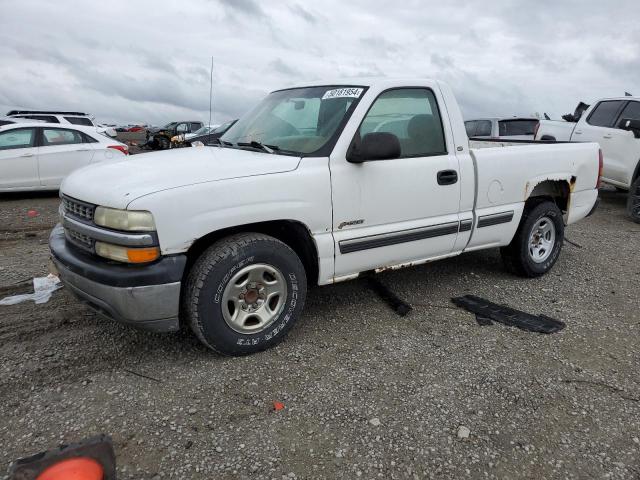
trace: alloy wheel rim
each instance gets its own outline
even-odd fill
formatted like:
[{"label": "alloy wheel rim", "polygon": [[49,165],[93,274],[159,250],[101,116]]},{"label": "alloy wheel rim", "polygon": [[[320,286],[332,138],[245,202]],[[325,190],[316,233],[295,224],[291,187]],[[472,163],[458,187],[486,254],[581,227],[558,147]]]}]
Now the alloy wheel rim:
[{"label": "alloy wheel rim", "polygon": [[275,266],[261,263],[249,265],[239,270],[230,280],[225,288],[222,298],[222,311],[224,319],[228,326],[235,331],[242,334],[253,334],[261,332],[270,326],[278,317],[284,307],[287,296],[287,286],[284,275]]},{"label": "alloy wheel rim", "polygon": [[529,237],[528,250],[530,258],[536,263],[541,263],[547,260],[551,254],[555,245],[556,239],[556,229],[554,223],[550,218],[545,216],[538,220],[533,227]]}]

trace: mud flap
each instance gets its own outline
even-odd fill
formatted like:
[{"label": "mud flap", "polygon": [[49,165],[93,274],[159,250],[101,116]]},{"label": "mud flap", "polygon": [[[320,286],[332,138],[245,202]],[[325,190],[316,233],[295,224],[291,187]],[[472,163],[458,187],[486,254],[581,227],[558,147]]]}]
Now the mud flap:
[{"label": "mud flap", "polygon": [[493,303],[482,298],[472,295],[467,295],[460,297],[452,298],[452,302],[457,306],[463,308],[472,313],[476,314],[476,319],[479,325],[484,326],[491,325],[493,321],[528,331],[548,334],[557,332],[563,330],[567,325],[563,322],[544,315],[534,315],[509,307]]},{"label": "mud flap", "polygon": [[377,279],[373,277],[368,277],[366,280],[368,288],[378,295],[395,313],[402,317],[406,316],[412,309],[411,305],[400,298],[385,285]]}]

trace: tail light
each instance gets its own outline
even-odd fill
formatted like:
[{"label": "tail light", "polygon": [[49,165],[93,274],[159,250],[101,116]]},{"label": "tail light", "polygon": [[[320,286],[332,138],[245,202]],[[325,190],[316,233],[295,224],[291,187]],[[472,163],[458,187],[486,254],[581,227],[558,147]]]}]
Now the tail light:
[{"label": "tail light", "polygon": [[540,122],[538,121],[535,126],[534,129],[533,136],[534,134],[534,141],[537,137],[540,126]]},{"label": "tail light", "polygon": [[106,148],[109,148],[114,149],[119,151],[126,155],[130,154],[129,153],[128,148],[126,145],[111,145]]},{"label": "tail light", "polygon": [[603,171],[603,153],[601,149],[599,149],[599,161],[598,174],[596,186],[596,189],[599,189],[601,186],[601,179]]}]

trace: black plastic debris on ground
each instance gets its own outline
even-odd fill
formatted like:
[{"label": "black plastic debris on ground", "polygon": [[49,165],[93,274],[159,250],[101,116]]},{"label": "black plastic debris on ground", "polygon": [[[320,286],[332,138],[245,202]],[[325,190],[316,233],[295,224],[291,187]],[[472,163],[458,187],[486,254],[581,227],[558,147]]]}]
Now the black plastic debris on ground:
[{"label": "black plastic debris on ground", "polygon": [[452,302],[459,307],[463,308],[472,313],[476,313],[476,319],[479,325],[484,326],[492,325],[493,321],[501,323],[508,326],[512,326],[527,331],[543,333],[548,334],[558,332],[565,328],[566,324],[563,322],[544,315],[534,315],[509,307],[493,303],[482,298],[472,295],[468,295],[460,297],[452,298]]},{"label": "black plastic debris on ground", "polygon": [[390,306],[395,313],[402,317],[406,316],[412,309],[411,305],[400,298],[387,287],[374,277],[368,277],[366,280],[368,287],[374,292],[386,303]]}]

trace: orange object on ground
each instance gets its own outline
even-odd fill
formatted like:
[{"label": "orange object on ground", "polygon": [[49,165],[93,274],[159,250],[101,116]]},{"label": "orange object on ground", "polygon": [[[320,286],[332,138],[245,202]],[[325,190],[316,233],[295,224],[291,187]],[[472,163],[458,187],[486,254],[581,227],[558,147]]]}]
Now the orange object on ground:
[{"label": "orange object on ground", "polygon": [[285,407],[284,403],[276,401],[274,401],[273,404],[274,410],[277,411],[283,410]]},{"label": "orange object on ground", "polygon": [[95,459],[84,457],[80,457],[63,460],[49,467],[38,476],[36,480],[103,480],[104,476],[104,471],[102,466]]},{"label": "orange object on ground", "polygon": [[38,212],[35,210],[30,210],[27,212],[27,216],[31,218],[38,216]]}]

